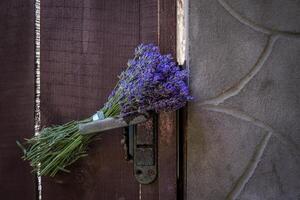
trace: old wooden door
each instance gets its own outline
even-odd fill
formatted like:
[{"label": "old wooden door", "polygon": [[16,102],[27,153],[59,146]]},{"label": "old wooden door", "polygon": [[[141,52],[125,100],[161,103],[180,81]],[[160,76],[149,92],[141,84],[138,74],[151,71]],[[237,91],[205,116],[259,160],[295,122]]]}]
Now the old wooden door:
[{"label": "old wooden door", "polygon": [[22,199],[34,199],[35,195],[35,191],[34,176],[31,175],[29,165],[20,159],[21,154],[20,150],[16,147],[16,140],[20,140],[25,137],[30,137],[34,130],[34,67],[34,4],[33,0],[26,1],[22,0],[14,0],[10,1],[1,1],[0,4],[0,79],[0,128],[1,126],[0,138],[0,198],[9,200]]},{"label": "old wooden door", "polygon": [[[95,111],[99,110],[105,101],[117,80],[117,76],[126,66],[127,60],[132,57],[135,47],[140,43],[154,43],[158,45],[163,53],[170,53],[175,54],[176,42],[176,0],[109,0],[42,0],[41,5],[41,112],[42,126],[63,123],[73,119],[82,119],[92,115]],[[172,200],[176,199],[176,146],[175,113],[170,114],[160,114],[159,119],[158,168],[159,172],[158,179],[150,185],[140,185],[133,176],[133,166],[131,162],[125,161],[123,148],[121,144],[122,136],[122,130],[115,130],[102,136],[99,140],[91,145],[89,156],[73,166],[71,174],[62,174],[54,179],[42,178],[42,200],[93,200],[97,199],[106,200],[120,200],[151,199]]]}]

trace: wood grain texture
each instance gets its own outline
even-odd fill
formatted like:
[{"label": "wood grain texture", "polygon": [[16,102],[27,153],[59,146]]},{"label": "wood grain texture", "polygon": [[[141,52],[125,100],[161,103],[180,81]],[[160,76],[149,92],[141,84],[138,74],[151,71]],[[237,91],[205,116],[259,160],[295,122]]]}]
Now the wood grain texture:
[{"label": "wood grain texture", "polygon": [[23,137],[28,138],[34,134],[34,77],[35,73],[34,56],[34,4],[33,0],[13,0],[9,1],[1,1],[0,4],[0,66],[0,124],[1,128],[0,137],[0,193],[1,199],[12,200],[20,199],[29,200],[35,199],[35,186],[34,175],[31,174],[29,165],[21,160],[22,153],[16,144],[16,140],[23,141]]},{"label": "wood grain texture", "polygon": [[[41,108],[43,125],[58,124],[74,119],[82,119],[88,117],[101,108],[117,81],[117,75],[126,67],[127,59],[131,57],[136,46],[139,42],[139,6],[138,1],[123,1],[119,0],[109,1],[86,0],[64,1],[54,1],[46,0],[42,2],[41,19]],[[89,156],[71,168],[72,174],[63,174],[55,179],[43,179],[43,199],[48,200],[56,199],[61,200],[127,199],[138,199],[138,185],[133,176],[133,165],[123,159],[123,148],[121,144],[122,130],[118,129],[111,132],[92,144],[89,152]]]},{"label": "wood grain texture", "polygon": [[[146,43],[153,43],[157,45],[158,45],[158,1],[154,0],[143,0],[140,4],[140,36],[141,42]],[[158,191],[159,187],[159,177],[157,177],[157,178],[153,183],[146,185],[140,185],[140,189],[141,199],[144,200],[157,200],[159,195]],[[152,129],[154,127],[143,127],[146,128]],[[145,129],[144,134],[148,133]],[[140,132],[143,129],[139,129]],[[159,175],[159,170],[158,173]]]},{"label": "wood grain texture", "polygon": [[[141,196],[143,200],[177,200],[177,176],[176,172],[177,168],[176,123],[176,112],[172,113],[163,113],[159,115],[158,156],[158,177],[156,181],[149,185],[141,185]],[[162,53],[171,53],[176,59],[176,0],[158,0],[160,1],[147,0],[141,6],[141,20],[144,25],[141,29],[141,41],[152,42],[158,44]],[[146,9],[149,7],[153,9]]]},{"label": "wood grain texture", "polygon": [[[175,54],[176,46],[176,0],[163,3],[166,8],[159,17],[159,1],[150,0],[136,1],[123,1],[119,0],[107,1],[85,0],[63,1],[42,0],[41,19],[41,100],[42,125],[59,124],[74,119],[82,119],[91,115],[103,105],[117,80],[117,75],[125,68],[127,60],[132,57],[135,46],[141,42],[159,44],[163,52]],[[113,133],[102,136],[100,140],[92,143],[88,157],[71,167],[72,174],[61,174],[55,179],[43,178],[43,199],[71,200],[92,200],[96,199],[111,200],[160,199],[166,200],[171,199],[176,199],[176,138],[174,114],[162,114],[161,121],[159,151],[159,177],[154,183],[140,187],[133,174],[133,163],[125,161],[123,148],[121,144],[122,135],[121,130],[117,130]],[[162,20],[164,24],[158,25],[160,18],[174,16],[172,20]],[[159,30],[162,37],[159,41]]]},{"label": "wood grain texture", "polygon": [[[176,185],[177,177],[177,167],[176,134],[176,113],[174,112],[172,113],[161,113],[159,121],[160,125],[159,130],[159,174],[159,199],[164,200],[172,200],[176,199],[177,193],[177,183]],[[176,4],[176,0],[159,0],[159,43],[160,49],[162,53],[170,53],[176,58],[176,25],[177,21]]]}]

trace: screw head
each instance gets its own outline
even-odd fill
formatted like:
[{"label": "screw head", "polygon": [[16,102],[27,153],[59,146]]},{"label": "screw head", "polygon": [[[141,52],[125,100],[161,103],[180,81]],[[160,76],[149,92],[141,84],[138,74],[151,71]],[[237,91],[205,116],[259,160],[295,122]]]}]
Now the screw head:
[{"label": "screw head", "polygon": [[147,172],[149,176],[151,176],[155,175],[155,171],[153,169],[149,169]]}]

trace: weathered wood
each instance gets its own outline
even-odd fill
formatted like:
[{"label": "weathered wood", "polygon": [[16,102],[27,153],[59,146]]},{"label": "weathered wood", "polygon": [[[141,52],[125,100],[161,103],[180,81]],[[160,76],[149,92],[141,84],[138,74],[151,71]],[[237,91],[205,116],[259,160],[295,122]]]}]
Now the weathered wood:
[{"label": "weathered wood", "polygon": [[31,200],[35,199],[36,194],[35,187],[34,175],[30,173],[31,169],[27,163],[21,160],[22,153],[16,144],[16,140],[23,141],[23,137],[28,138],[34,134],[34,82],[35,78],[34,52],[34,0],[10,0],[10,1],[0,1],[0,67],[0,122],[1,126],[0,139],[0,199],[13,200],[18,199]]},{"label": "weathered wood", "polygon": [[[140,188],[141,196],[143,200],[155,200],[159,199],[164,200],[176,200],[177,196],[177,169],[176,122],[176,114],[175,113],[164,113],[160,114],[159,119],[158,152],[158,179],[153,183],[149,185],[141,185]],[[142,42],[153,42],[159,45],[161,53],[171,53],[176,59],[176,0],[158,0],[160,1],[147,0],[146,6],[141,5],[141,21],[150,25],[141,28],[141,38]],[[147,5],[148,6],[153,9],[147,9]]]},{"label": "weathered wood", "polygon": [[[160,123],[159,134],[160,139],[159,142],[159,173],[160,177],[159,190],[159,199],[166,200],[172,200],[176,199],[177,189],[177,158],[176,125],[176,112],[170,113],[161,113],[159,123]],[[170,53],[176,58],[176,25],[177,21],[176,4],[176,0],[160,0],[159,9],[159,45],[162,53]]]},{"label": "weathered wood", "polygon": [[[102,107],[117,81],[117,77],[126,66],[128,58],[132,57],[135,48],[139,42],[139,0],[126,1],[118,0],[109,1],[89,0],[57,1],[45,0],[41,3],[41,91],[41,108],[43,125],[57,124],[66,122],[75,119],[82,119],[90,116]],[[133,164],[125,161],[123,148],[121,144],[122,134],[122,129],[111,130],[112,134],[104,134],[99,141],[92,142],[89,152],[89,156],[70,168],[72,174],[62,174],[54,179],[43,179],[43,200],[88,200],[101,199],[105,200],[118,199],[138,199],[138,185],[133,175]]]},{"label": "weathered wood", "polygon": [[[158,45],[158,19],[159,21],[158,14],[158,2],[160,1],[154,0],[143,0],[140,4],[140,20],[141,24],[140,29],[140,38],[141,42],[146,43],[153,43],[157,45]],[[146,200],[155,200],[159,199],[159,176],[158,176],[155,182],[152,183],[148,185],[140,185],[139,188],[141,196],[141,199]],[[138,131],[142,133],[142,134],[146,134],[149,133],[148,129],[152,130],[152,126],[148,126],[145,124],[140,124],[142,125],[138,125]],[[158,174],[160,173],[158,170]]]},{"label": "weathered wood", "polygon": [[[41,74],[42,100],[41,104],[43,125],[57,124],[66,122],[75,119],[81,119],[91,116],[104,102],[117,81],[117,76],[126,66],[127,59],[132,57],[134,47],[141,42],[159,44],[162,52],[175,54],[176,46],[176,1],[162,2],[153,0],[133,1],[114,0],[110,1],[83,0],[67,1],[57,1],[43,0],[42,4],[41,23],[41,52],[42,58],[41,62],[42,68]],[[159,177],[155,182],[149,185],[139,185],[135,179],[132,164],[123,158],[124,152],[120,143],[122,136],[120,129],[112,130],[113,134],[104,134],[99,141],[94,142],[91,146],[88,157],[71,167],[71,174],[62,174],[54,179],[43,178],[43,199],[67,200],[72,199],[88,200],[101,199],[105,200],[118,199],[155,199],[176,199],[176,130],[174,114],[163,114],[160,121],[159,144]],[[159,26],[158,21],[164,23]],[[160,8],[160,16],[158,12]]]}]

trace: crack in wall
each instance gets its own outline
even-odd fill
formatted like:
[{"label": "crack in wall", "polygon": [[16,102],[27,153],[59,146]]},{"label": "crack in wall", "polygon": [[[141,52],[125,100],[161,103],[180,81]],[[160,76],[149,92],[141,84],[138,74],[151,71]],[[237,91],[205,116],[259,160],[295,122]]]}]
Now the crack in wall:
[{"label": "crack in wall", "polygon": [[269,133],[266,133],[260,142],[256,147],[252,157],[241,176],[239,178],[236,183],[228,194],[226,198],[228,200],[236,199],[242,191],[243,190],[245,186],[253,175],[259,163],[260,162],[266,147],[272,135],[272,132],[267,132]]},{"label": "crack in wall", "polygon": [[255,118],[244,112],[230,108],[222,106],[206,105],[204,105],[200,108],[207,110],[222,113],[236,118],[244,121],[249,122],[254,125],[258,127],[263,129],[268,132],[272,132],[272,133],[279,141],[281,143],[291,150],[293,152],[297,152],[293,154],[300,159],[300,151],[298,147],[294,144],[292,143],[285,137],[281,134],[277,132],[269,125],[260,120]]},{"label": "crack in wall", "polygon": [[[268,143],[271,136],[273,135],[278,138],[280,142],[284,143],[287,147],[291,147],[289,144],[281,135],[274,131],[274,129],[270,126],[262,121],[255,118],[244,112],[237,110],[220,106],[208,105],[201,107],[205,110],[212,111],[222,113],[250,123],[265,130],[267,133],[264,137],[260,142],[260,144],[256,146],[256,149],[252,156],[252,157],[242,174],[238,179],[237,181],[226,197],[226,199],[231,200],[236,199],[242,191],[245,186],[253,175],[257,166],[258,166],[264,151]],[[299,154],[299,152],[298,150],[294,148],[293,151],[298,151]],[[295,156],[299,156],[300,155],[298,154]]]},{"label": "crack in wall", "polygon": [[272,127],[271,127],[267,124],[255,118],[244,112],[237,110],[221,106],[207,105],[206,106],[202,106],[203,109],[216,112],[223,113],[229,115],[247,122],[249,122],[256,126],[261,128],[268,132],[270,132],[275,133],[275,132]]},{"label": "crack in wall", "polygon": [[262,68],[264,64],[270,55],[273,49],[273,47],[279,36],[275,35],[271,35],[268,39],[268,41],[264,49],[259,57],[257,61],[252,68],[238,83],[219,95],[213,98],[200,103],[200,105],[207,105],[205,104],[214,105],[218,105],[222,103],[226,100],[230,98],[239,94],[242,90],[254,77]]},{"label": "crack in wall", "polygon": [[279,36],[294,38],[292,37],[299,38],[300,38],[300,33],[296,32],[286,31],[279,30],[268,28],[256,23],[249,19],[243,16],[232,8],[232,6],[231,6],[223,0],[218,0],[219,4],[231,15],[241,23],[249,27],[258,32],[260,32],[269,35],[281,35]]},{"label": "crack in wall", "polygon": [[232,8],[232,7],[223,0],[218,0],[219,4],[234,18],[238,20],[241,23],[249,27],[258,32],[268,35],[268,41],[264,49],[258,58],[256,62],[249,72],[244,77],[240,79],[238,83],[232,86],[224,92],[212,98],[199,103],[200,107],[207,110],[217,112],[223,113],[248,122],[256,126],[261,128],[267,132],[267,133],[256,147],[251,159],[248,164],[241,176],[239,178],[234,186],[228,194],[226,198],[227,199],[233,200],[237,198],[243,190],[245,186],[253,175],[259,163],[267,145],[272,135],[273,135],[282,143],[289,148],[292,148],[292,150],[296,150],[297,154],[296,156],[299,156],[299,148],[295,145],[288,141],[282,134],[278,133],[271,127],[262,121],[255,118],[244,112],[220,106],[218,105],[224,103],[228,99],[239,94],[246,86],[255,76],[262,68],[264,64],[269,57],[277,40],[281,37],[295,38],[298,39],[300,38],[300,33],[296,32],[284,31],[268,28],[256,23],[249,19],[243,16]]},{"label": "crack in wall", "polygon": [[261,128],[267,132],[267,133],[256,147],[251,159],[243,172],[227,195],[225,200],[235,200],[240,194],[243,190],[245,186],[253,175],[260,161],[271,136],[274,135],[278,136],[271,126],[251,116],[244,112],[243,112],[229,108],[226,108],[221,106],[207,105],[201,107],[206,110],[217,112],[229,115],[244,121],[249,122],[254,125]]}]

